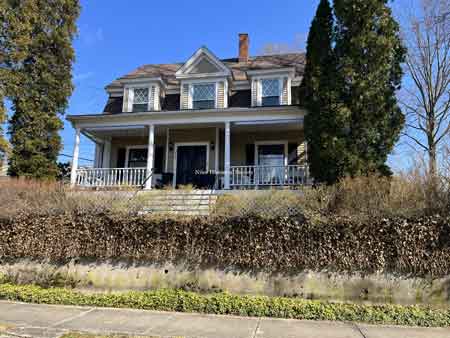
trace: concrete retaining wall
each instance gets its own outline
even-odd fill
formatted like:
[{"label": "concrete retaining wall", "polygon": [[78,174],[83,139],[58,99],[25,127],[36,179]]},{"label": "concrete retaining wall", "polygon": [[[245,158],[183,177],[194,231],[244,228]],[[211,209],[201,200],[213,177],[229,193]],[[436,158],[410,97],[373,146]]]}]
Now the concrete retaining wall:
[{"label": "concrete retaining wall", "polygon": [[28,283],[39,280],[41,282],[52,278],[58,280],[60,284],[75,284],[78,289],[93,289],[101,291],[142,290],[164,288],[178,288],[201,292],[227,291],[239,294],[253,294],[275,296],[301,297],[309,299],[325,299],[341,301],[360,301],[378,303],[419,304],[429,304],[439,306],[450,306],[450,276],[440,279],[411,278],[399,277],[387,274],[357,275],[348,275],[325,272],[315,272],[307,271],[287,276],[261,273],[253,274],[242,272],[209,269],[192,271],[182,266],[166,265],[140,265],[123,262],[70,262],[69,264],[57,265],[23,260],[0,264],[0,273],[8,280],[13,280],[23,283]]}]

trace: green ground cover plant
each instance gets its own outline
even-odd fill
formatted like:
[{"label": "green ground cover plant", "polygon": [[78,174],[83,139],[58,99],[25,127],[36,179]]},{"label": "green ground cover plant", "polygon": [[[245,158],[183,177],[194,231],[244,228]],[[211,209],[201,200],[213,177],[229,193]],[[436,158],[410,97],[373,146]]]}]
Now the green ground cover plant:
[{"label": "green ground cover plant", "polygon": [[429,327],[450,327],[450,309],[436,309],[418,306],[380,305],[371,305],[324,302],[292,298],[257,296],[240,296],[227,293],[210,294],[206,295],[178,290],[134,291],[122,293],[83,293],[72,290],[60,288],[50,288],[46,289],[32,285],[20,286],[9,284],[0,284],[0,299],[35,303],[108,307],[168,311],[206,313],[213,314],[247,316],[285,318],[313,320],[346,321],[382,324],[407,325]]}]

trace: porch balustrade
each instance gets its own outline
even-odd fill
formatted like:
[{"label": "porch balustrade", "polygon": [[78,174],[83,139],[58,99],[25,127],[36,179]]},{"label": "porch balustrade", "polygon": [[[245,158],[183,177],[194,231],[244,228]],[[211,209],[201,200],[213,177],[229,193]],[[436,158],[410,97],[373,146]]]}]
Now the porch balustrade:
[{"label": "porch balustrade", "polygon": [[[261,186],[296,186],[306,184],[308,181],[307,166],[299,165],[277,166],[260,166],[230,166],[230,187],[234,188],[238,187],[247,188]],[[146,180],[148,170],[145,168],[83,168],[76,171],[76,185],[80,187],[142,187]]]},{"label": "porch balustrade", "polygon": [[256,165],[252,166],[231,166],[230,186],[233,187],[270,186],[295,186],[305,184],[307,183],[307,166],[298,165],[276,166],[267,166]]},{"label": "porch balustrade", "polygon": [[80,187],[113,187],[126,186],[133,187],[142,186],[146,180],[148,170],[145,168],[85,168],[76,170],[76,185]]}]

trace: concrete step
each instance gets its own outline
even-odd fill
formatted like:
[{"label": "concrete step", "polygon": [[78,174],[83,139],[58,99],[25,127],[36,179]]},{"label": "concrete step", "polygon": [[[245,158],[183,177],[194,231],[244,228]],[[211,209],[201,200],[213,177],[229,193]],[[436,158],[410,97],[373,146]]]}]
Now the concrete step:
[{"label": "concrete step", "polygon": [[214,190],[205,190],[182,191],[175,190],[173,191],[156,191],[147,193],[143,193],[145,197],[145,205],[141,212],[146,213],[171,214],[176,215],[199,216],[207,216],[217,201],[218,195]]}]

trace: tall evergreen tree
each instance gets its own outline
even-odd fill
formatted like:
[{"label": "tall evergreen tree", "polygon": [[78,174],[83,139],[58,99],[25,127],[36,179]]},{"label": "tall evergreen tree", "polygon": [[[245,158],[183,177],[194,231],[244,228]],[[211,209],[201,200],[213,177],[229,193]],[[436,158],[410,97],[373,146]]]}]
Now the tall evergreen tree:
[{"label": "tall evergreen tree", "polygon": [[69,97],[73,91],[72,76],[72,64],[74,60],[74,51],[72,45],[73,38],[76,33],[76,22],[80,9],[78,0],[0,0],[2,26],[0,30],[0,50],[2,69],[0,76],[0,83],[5,89],[6,96],[11,100],[13,112],[9,128],[12,148],[9,167],[11,175],[45,178],[55,177],[58,172],[56,161],[61,145],[59,131],[63,125],[59,115],[63,114],[67,106]]},{"label": "tall evergreen tree", "polygon": [[356,175],[374,173],[388,175],[392,172],[386,164],[387,157],[394,147],[404,123],[404,117],[397,103],[396,92],[400,87],[402,75],[401,65],[405,57],[405,52],[399,36],[399,26],[392,16],[391,9],[387,6],[388,0],[334,0],[334,10],[336,18],[336,39],[335,52],[337,60],[338,78],[337,84],[342,84],[338,89],[340,99],[350,116],[346,149],[346,175]]},{"label": "tall evergreen tree", "polygon": [[321,0],[311,25],[307,41],[306,62],[303,80],[300,88],[302,100],[309,113],[305,116],[305,136],[308,143],[308,159],[311,175],[319,182],[333,183],[343,174],[345,158],[344,157],[345,139],[343,118],[340,114],[345,111],[339,108],[339,104],[335,88],[337,79],[336,70],[336,62],[333,49],[334,21],[332,9],[328,0]]}]

